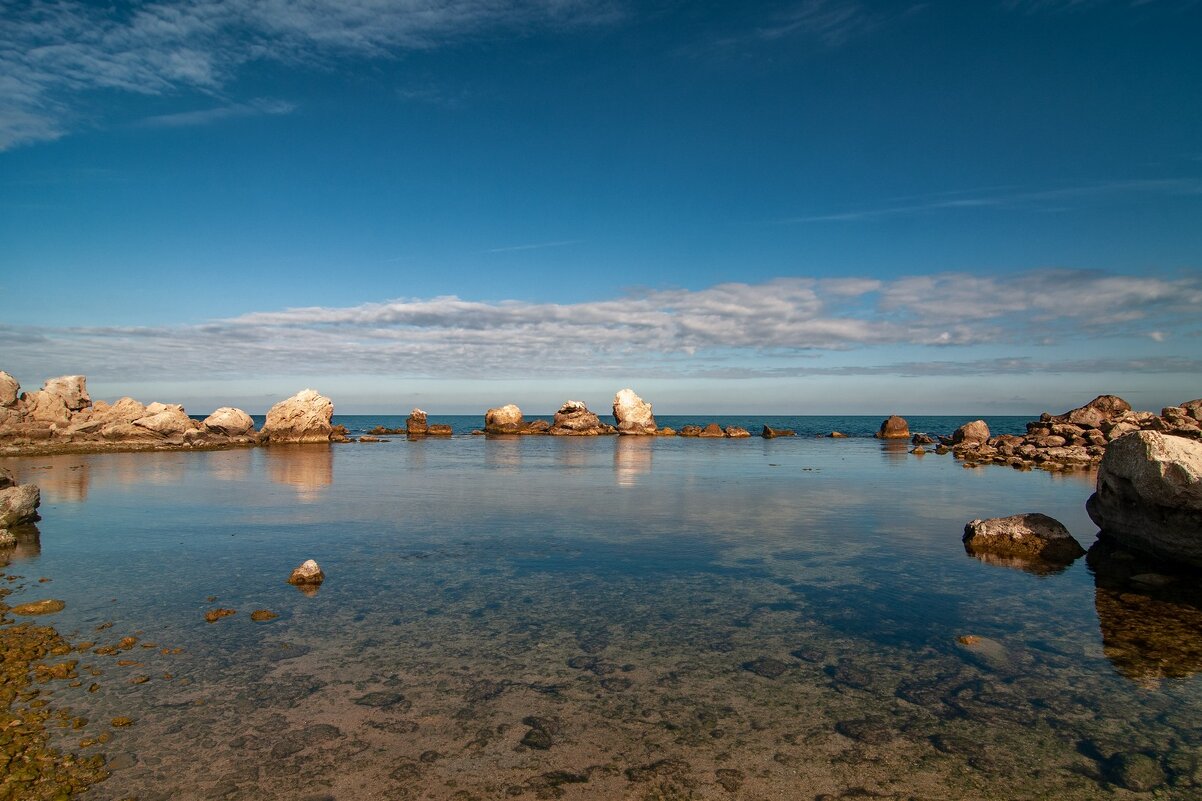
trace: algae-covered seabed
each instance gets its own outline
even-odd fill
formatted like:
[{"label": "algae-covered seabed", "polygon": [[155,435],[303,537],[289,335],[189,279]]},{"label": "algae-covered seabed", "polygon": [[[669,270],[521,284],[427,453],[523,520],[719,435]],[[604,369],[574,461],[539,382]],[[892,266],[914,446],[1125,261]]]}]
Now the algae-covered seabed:
[{"label": "algae-covered seabed", "polygon": [[[1132,790],[1149,781],[1158,798],[1189,799],[1202,795],[1198,626],[1192,608],[1098,588],[1082,561],[1062,573],[1042,576],[972,560],[958,541],[966,519],[1037,510],[1058,518],[1088,547],[1096,532],[1083,511],[1091,477],[962,468],[948,457],[917,457],[874,441],[458,440],[186,454],[56,456],[4,462],[44,488],[40,544],[27,545],[6,570],[23,578],[8,603],[56,596],[68,608],[44,619],[72,642],[96,641],[82,661],[99,672],[96,691],[51,681],[49,700],[89,719],[82,731],[51,728],[54,745],[69,750],[107,730],[111,741],[81,751],[105,753],[111,775],[84,798],[723,798],[1076,799],[1153,797]],[[290,570],[306,558],[317,558],[329,578],[312,597],[283,583]],[[221,607],[238,613],[207,624],[203,613]],[[268,623],[250,621],[256,608],[280,614]],[[111,729],[118,715],[134,725]]]}]

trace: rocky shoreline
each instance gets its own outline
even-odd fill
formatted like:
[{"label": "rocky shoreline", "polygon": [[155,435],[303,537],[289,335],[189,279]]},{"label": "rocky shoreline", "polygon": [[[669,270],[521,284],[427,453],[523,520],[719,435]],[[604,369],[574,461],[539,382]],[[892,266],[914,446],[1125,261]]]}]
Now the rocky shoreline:
[{"label": "rocky shoreline", "polygon": [[[283,444],[377,442],[386,436],[404,436],[410,439],[452,436],[450,425],[429,423],[426,411],[413,408],[403,428],[376,428],[354,439],[344,426],[333,425],[334,401],[314,390],[306,389],[270,407],[261,430],[256,431],[251,416],[241,409],[223,406],[201,421],[189,416],[182,405],[156,402],[145,404],[126,396],[110,404],[89,398],[84,375],[63,376],[47,380],[39,391],[23,392],[16,378],[0,370],[0,456],[127,451],[208,450]],[[1082,406],[1059,415],[1045,413],[1027,425],[1026,435],[992,435],[984,420],[968,422],[949,435],[910,432],[908,421],[894,414],[884,420],[875,436],[883,440],[910,440],[915,455],[924,455],[932,445],[936,454],[952,454],[969,466],[993,464],[1022,469],[1062,471],[1094,468],[1099,464],[1108,444],[1133,431],[1151,431],[1202,441],[1202,398],[1163,409],[1160,414],[1133,410],[1124,399],[1104,394]],[[686,425],[677,430],[657,425],[650,403],[627,387],[615,395],[612,410],[615,426],[604,421],[581,400],[564,401],[551,420],[526,420],[518,405],[508,404],[486,410],[483,427],[471,433],[488,436],[633,436],[736,439],[752,437],[754,433],[738,426]],[[791,430],[764,426],[759,435],[766,439],[797,435]],[[837,431],[824,436],[837,439],[847,436]]]}]

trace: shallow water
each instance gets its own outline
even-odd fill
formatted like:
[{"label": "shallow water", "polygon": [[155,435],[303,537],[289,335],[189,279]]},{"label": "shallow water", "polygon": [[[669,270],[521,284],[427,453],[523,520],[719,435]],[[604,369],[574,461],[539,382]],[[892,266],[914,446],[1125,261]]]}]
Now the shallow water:
[{"label": "shallow water", "polygon": [[[1148,754],[1160,798],[1191,799],[1201,794],[1202,631],[1194,599],[1097,579],[1081,560],[1063,572],[1041,575],[968,557],[959,540],[966,520],[1033,510],[1057,517],[1088,548],[1097,533],[1084,512],[1092,477],[963,467],[949,457],[908,455],[904,444],[852,439],[701,440],[466,438],[214,452],[40,457],[2,461],[44,491],[40,543],[23,542],[6,571],[24,576],[9,603],[56,596],[68,607],[50,620],[69,638],[107,645],[134,634],[141,642],[116,656],[86,655],[83,662],[101,671],[95,693],[54,683],[52,700],[90,718],[87,730],[59,738],[65,748],[102,731],[116,714],[136,719],[105,747],[115,773],[86,798],[766,798],[869,797],[937,799],[1135,798],[1122,754]],[[284,583],[292,566],[317,558],[328,578],[312,597]],[[206,624],[204,611],[233,608],[238,614]],[[279,618],[254,624],[255,609],[272,609]]]}]

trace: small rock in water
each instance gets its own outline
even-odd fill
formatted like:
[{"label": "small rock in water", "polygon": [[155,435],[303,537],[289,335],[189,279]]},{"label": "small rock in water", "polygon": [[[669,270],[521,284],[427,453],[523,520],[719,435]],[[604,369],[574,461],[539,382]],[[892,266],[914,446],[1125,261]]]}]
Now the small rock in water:
[{"label": "small rock in water", "polygon": [[293,570],[287,582],[294,585],[319,585],[324,581],[325,575],[315,560],[309,559]]},{"label": "small rock in water", "polygon": [[252,621],[259,622],[269,621],[278,618],[278,614],[265,609],[260,609],[252,612],[250,617]]},{"label": "small rock in water", "polygon": [[770,657],[762,657],[742,664],[743,669],[769,679],[776,679],[788,670],[789,665],[783,661]]},{"label": "small rock in water", "polygon": [[1164,783],[1166,779],[1165,774],[1156,759],[1142,753],[1121,752],[1108,759],[1106,765],[1106,776],[1113,783],[1133,792],[1150,792]]},{"label": "small rock in water", "polygon": [[236,610],[224,608],[219,608],[217,609],[210,610],[205,613],[205,618],[208,623],[213,623],[222,618],[234,615],[236,614]]},{"label": "small rock in water", "polygon": [[13,614],[23,616],[29,616],[49,614],[61,611],[65,608],[65,602],[57,599],[44,599],[44,600],[17,605],[8,610]]},{"label": "small rock in water", "polygon": [[993,670],[1003,671],[1012,667],[1011,658],[1006,648],[999,642],[990,638],[973,635],[963,635],[957,638],[957,644],[966,651],[980,664]]}]

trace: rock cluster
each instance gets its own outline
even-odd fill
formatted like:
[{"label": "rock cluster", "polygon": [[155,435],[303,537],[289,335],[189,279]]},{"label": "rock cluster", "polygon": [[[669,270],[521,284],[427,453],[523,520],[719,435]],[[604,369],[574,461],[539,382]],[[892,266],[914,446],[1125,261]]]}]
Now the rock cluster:
[{"label": "rock cluster", "polygon": [[1124,435],[1112,443],[1103,457],[1098,471],[1096,492],[1087,503],[1087,512],[1104,534],[1131,549],[1160,559],[1202,567],[1202,442],[1163,434],[1155,431],[1140,431]]},{"label": "rock cluster", "polygon": [[679,432],[679,437],[710,438],[743,438],[750,437],[750,433],[744,428],[729,425],[725,430],[716,423],[710,423],[706,426],[688,425],[682,426]]},{"label": "rock cluster", "polygon": [[201,422],[190,418],[181,405],[157,403],[146,405],[126,396],[112,404],[101,401],[93,403],[87,391],[85,376],[64,376],[47,380],[40,391],[21,393],[19,383],[10,375],[0,370],[0,453],[18,453],[34,451],[192,448],[253,444],[258,440],[251,419],[244,411],[226,407],[218,410]]},{"label": "rock cluster", "polygon": [[484,433],[492,435],[505,434],[518,434],[522,435],[537,434],[545,434],[550,425],[545,421],[534,421],[527,423],[524,419],[520,408],[514,404],[507,405],[486,410]]},{"label": "rock cluster", "polygon": [[630,387],[619,391],[615,396],[613,403],[613,415],[618,424],[617,428],[619,434],[628,435],[653,435],[657,433],[658,427],[652,413],[652,404],[643,400]]},{"label": "rock cluster", "polygon": [[1085,405],[1059,415],[1043,414],[1039,420],[1027,424],[1027,434],[1023,436],[1011,435],[991,436],[984,422],[979,420],[962,426],[954,435],[940,439],[959,458],[970,464],[981,463],[1007,464],[1020,469],[1035,467],[1054,471],[1087,468],[1100,462],[1109,444],[1128,434],[1138,431],[1151,431],[1194,439],[1202,439],[1202,399],[1163,409],[1160,416],[1147,412],[1133,411],[1127,401],[1112,395],[1101,395]]},{"label": "rock cluster", "polygon": [[[445,424],[429,424],[426,412],[415,407],[407,418],[404,433],[411,437],[438,436],[452,436],[452,426]],[[398,430],[392,431],[385,430],[384,433],[402,433]]]},{"label": "rock cluster", "polygon": [[601,422],[597,415],[589,410],[584,402],[572,400],[567,400],[556,413],[552,422],[546,433],[557,436],[591,436],[616,434],[619,430],[612,426]]}]

